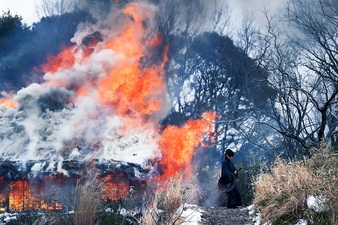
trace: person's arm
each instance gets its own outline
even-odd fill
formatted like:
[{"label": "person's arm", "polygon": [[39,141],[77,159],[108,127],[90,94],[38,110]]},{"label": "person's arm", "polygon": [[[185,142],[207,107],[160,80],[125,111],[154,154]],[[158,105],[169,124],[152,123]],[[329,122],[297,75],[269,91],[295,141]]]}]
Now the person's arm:
[{"label": "person's arm", "polygon": [[237,169],[231,161],[229,164],[229,169],[230,173],[234,175],[236,177],[234,179],[238,178],[238,173],[239,169],[238,171]]}]

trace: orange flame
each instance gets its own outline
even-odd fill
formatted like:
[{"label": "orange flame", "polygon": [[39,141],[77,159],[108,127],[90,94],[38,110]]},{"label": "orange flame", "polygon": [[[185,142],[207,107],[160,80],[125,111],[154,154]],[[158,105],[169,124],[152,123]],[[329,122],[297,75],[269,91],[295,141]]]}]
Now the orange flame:
[{"label": "orange flame", "polygon": [[[9,186],[9,188],[8,193],[7,193],[0,195],[0,202],[7,202],[8,204],[8,210],[12,211],[25,210],[35,210],[39,209],[46,210],[61,210],[63,205],[57,202],[53,203],[48,203],[45,201],[34,196],[32,190],[30,189],[27,181],[12,181]],[[0,210],[4,211],[5,209],[6,208],[1,208]]]},{"label": "orange flame", "polygon": [[73,54],[74,47],[70,46],[65,48],[64,48],[61,53],[60,53],[56,56],[48,56],[47,61],[47,63],[42,66],[43,72],[47,73],[48,72],[54,73],[58,71],[61,68],[66,68],[64,69],[71,68],[75,61],[74,52]]},{"label": "orange flame", "polygon": [[163,131],[161,138],[158,143],[162,151],[162,158],[160,164],[163,168],[163,174],[160,179],[164,180],[175,175],[183,169],[187,177],[192,171],[191,162],[194,154],[194,150],[199,146],[202,140],[205,135],[209,136],[209,135],[213,130],[213,121],[217,116],[213,113],[206,113],[202,116],[207,119],[194,120],[192,119],[188,120],[186,124],[181,127],[169,126]]},{"label": "orange flame", "polygon": [[103,197],[105,199],[109,199],[113,201],[116,201],[120,199],[124,199],[129,191],[129,180],[123,174],[119,174],[118,173],[114,174],[110,174],[105,177],[103,181],[104,183],[104,189],[105,193]]},{"label": "orange flame", "polygon": [[[167,88],[164,76],[164,67],[168,59],[168,46],[165,46],[159,60],[160,63],[147,65],[144,62],[146,54],[150,52],[153,48],[160,47],[163,40],[161,34],[150,35],[147,33],[145,24],[149,18],[142,6],[135,4],[129,4],[121,12],[129,18],[130,18],[129,25],[117,35],[107,40],[100,42],[94,42],[90,43],[90,51],[84,51],[82,57],[90,57],[90,54],[96,53],[104,48],[110,50],[119,57],[113,67],[105,68],[107,76],[87,81],[82,85],[77,87],[77,97],[88,95],[94,88],[97,93],[97,101],[102,107],[106,106],[111,108],[113,113],[117,113],[124,118],[124,130],[134,126],[145,126],[152,116],[154,116],[162,110],[165,105]],[[163,173],[159,179],[163,180],[175,175],[181,170],[185,170],[188,174],[192,172],[191,162],[196,149],[201,146],[204,138],[209,135],[213,128],[213,121],[217,116],[212,113],[207,113],[202,116],[207,119],[194,120],[192,119],[188,120],[186,124],[181,127],[169,126],[165,128],[158,141],[158,145],[162,153],[160,164]],[[43,68],[45,72],[56,73],[62,69],[71,69],[77,59],[74,55],[79,50],[74,47],[67,47],[58,55],[54,57],[49,57],[48,62]],[[118,177],[109,176],[105,181],[105,188],[112,191],[104,197],[115,200],[120,198],[124,198],[128,192],[129,186],[128,180]],[[67,85],[61,81],[54,85]],[[113,194],[114,190],[118,190],[118,194]],[[152,129],[157,126],[154,123]],[[99,45],[97,50],[95,44]],[[82,63],[87,62],[84,59]]]},{"label": "orange flame", "polygon": [[[98,104],[113,106],[115,112],[121,115],[126,116],[148,117],[161,110],[165,99],[166,87],[163,68],[167,60],[167,56],[168,46],[164,50],[163,59],[161,65],[152,65],[146,68],[142,64],[146,51],[161,44],[163,37],[159,34],[148,36],[146,32],[144,23],[147,19],[146,10],[139,5],[135,4],[128,4],[121,12],[131,18],[129,26],[122,30],[118,35],[111,38],[100,44],[97,51],[104,49],[110,49],[117,55],[121,57],[113,68],[106,68],[108,76],[95,81],[87,81],[88,83],[78,87],[77,86],[78,96],[84,96],[91,92],[92,88],[98,89]],[[76,60],[74,54],[77,54],[79,49],[75,47],[69,46],[56,56],[49,56],[48,61],[43,67],[44,72],[56,73],[61,69],[71,69]],[[59,80],[49,81],[49,85],[65,86],[66,84]],[[95,50],[91,51],[87,51],[85,47],[82,57],[89,57],[88,54],[95,53]],[[89,46],[92,50],[98,42],[97,40],[93,40]]]},{"label": "orange flame", "polygon": [[8,107],[13,108],[17,107],[17,103],[13,100],[9,98],[1,98],[0,100],[0,104],[3,105],[7,106]]},{"label": "orange flame", "polygon": [[125,29],[117,38],[108,40],[107,47],[123,57],[114,68],[109,71],[110,76],[102,80],[99,84],[99,97],[102,103],[113,105],[116,109],[116,112],[122,115],[134,115],[150,116],[162,108],[164,99],[163,98],[166,88],[165,82],[163,76],[164,72],[163,67],[164,63],[161,65],[154,65],[144,69],[141,64],[142,57],[144,57],[145,48],[146,44],[153,46],[157,46],[161,43],[162,39],[160,35],[155,35],[155,37],[146,37],[144,28],[143,19],[139,8],[135,5],[129,5],[122,12],[132,17],[134,24]]}]

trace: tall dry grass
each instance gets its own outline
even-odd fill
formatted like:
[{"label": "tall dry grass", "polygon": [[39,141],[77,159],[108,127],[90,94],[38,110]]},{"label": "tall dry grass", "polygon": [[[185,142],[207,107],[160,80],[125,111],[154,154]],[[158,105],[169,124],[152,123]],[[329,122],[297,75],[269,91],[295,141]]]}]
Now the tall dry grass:
[{"label": "tall dry grass", "polygon": [[320,180],[316,178],[312,172],[299,163],[288,164],[279,159],[272,168],[271,174],[265,174],[258,177],[254,184],[255,190],[255,195],[253,203],[261,212],[264,215],[265,223],[267,220],[274,221],[286,215],[296,218],[302,212],[308,193],[314,192],[313,187],[320,185]]},{"label": "tall dry grass", "polygon": [[[308,196],[324,196],[326,200],[325,205],[326,212],[330,215],[331,224],[337,224],[337,186],[338,188],[337,177],[338,173],[337,168],[338,163],[337,156],[328,146],[324,146],[312,154],[312,158],[301,162],[286,162],[278,159],[272,167],[270,173],[260,175],[254,182],[255,194],[253,203],[263,216],[263,222],[275,222],[275,224],[283,224],[282,221],[296,221],[300,219],[306,219],[311,224],[318,224],[318,215],[314,212],[307,208],[307,200]],[[328,224],[324,222],[323,224]]]},{"label": "tall dry grass", "polygon": [[[317,192],[317,196],[323,196],[327,200],[323,206],[328,213],[330,221],[330,224],[338,224],[338,152],[333,149],[329,145],[323,144],[320,149],[314,149],[311,151],[312,155],[312,159],[307,161],[306,166],[312,170],[315,174],[321,181],[321,185],[318,188]],[[310,219],[313,221],[316,219],[311,217]]]},{"label": "tall dry grass", "polygon": [[194,201],[197,193],[194,183],[187,183],[183,182],[183,176],[184,175],[180,174],[176,176],[169,179],[155,190],[152,196],[147,196],[147,200],[145,199],[141,217],[139,222],[143,225],[166,225],[181,224],[182,220],[182,214],[184,210],[184,205],[190,203]]},{"label": "tall dry grass", "polygon": [[86,176],[84,181],[79,182],[76,186],[74,196],[75,194],[74,209],[74,225],[94,225],[96,217],[101,205],[101,200],[103,193],[103,185],[97,177],[98,175],[95,170],[90,170]]}]

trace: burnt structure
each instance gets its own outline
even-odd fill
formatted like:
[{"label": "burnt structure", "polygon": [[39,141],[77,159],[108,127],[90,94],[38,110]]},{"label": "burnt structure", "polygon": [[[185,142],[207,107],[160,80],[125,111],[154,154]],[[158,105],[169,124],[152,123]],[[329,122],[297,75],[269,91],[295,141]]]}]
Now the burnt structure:
[{"label": "burnt structure", "polygon": [[[143,191],[146,187],[146,180],[151,178],[153,174],[150,166],[146,169],[136,164],[110,160],[103,163],[96,161],[89,163],[83,163],[75,161],[50,162],[42,160],[30,160],[25,162],[4,160],[0,162],[0,211],[35,210],[39,209],[48,210],[61,210],[66,206],[71,208],[71,199],[65,200],[65,196],[73,192],[75,187],[85,179],[90,169],[94,169],[106,188],[114,194],[102,196],[102,201],[111,201],[123,199],[132,185],[137,191]],[[113,192],[114,187],[117,191]]]}]

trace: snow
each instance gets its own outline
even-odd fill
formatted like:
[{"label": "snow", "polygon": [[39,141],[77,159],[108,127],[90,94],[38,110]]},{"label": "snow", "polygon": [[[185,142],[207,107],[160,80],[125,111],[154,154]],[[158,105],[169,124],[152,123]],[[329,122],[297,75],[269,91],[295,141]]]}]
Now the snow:
[{"label": "snow", "polygon": [[310,195],[307,199],[307,207],[310,209],[314,210],[316,212],[321,212],[325,211],[325,207],[324,202],[325,204],[326,198],[323,196],[317,196],[317,197]]},{"label": "snow", "polygon": [[[253,223],[253,225],[261,225],[262,220],[262,216],[261,213],[257,212],[257,211],[254,205],[251,205],[247,207],[248,211],[249,211],[249,215],[252,219]],[[267,223],[265,224],[263,225],[270,225]]]},{"label": "snow", "polygon": [[6,222],[6,223],[2,223],[0,221],[0,225],[2,224],[6,224],[7,222],[10,222],[12,220],[16,220],[18,215],[18,213],[10,213],[4,212],[6,213],[0,214],[0,219],[4,221],[5,222]]},{"label": "snow", "polygon": [[301,218],[297,224],[294,225],[307,225],[307,221],[302,219]]},{"label": "snow", "polygon": [[[200,225],[201,223],[203,210],[198,206],[193,204],[184,204],[178,209],[177,213],[180,214],[180,218],[181,218],[183,222],[179,224],[184,225]],[[273,224],[271,222],[263,223],[262,222],[262,215],[258,212],[254,205],[251,205],[246,208],[249,212],[249,216],[250,216],[253,222],[252,224],[255,225],[269,225]],[[1,213],[0,216],[0,220],[4,221],[6,223],[0,223],[0,225],[5,224],[11,221],[12,220],[16,220],[18,215],[18,213]],[[129,212],[125,209],[121,207],[121,208],[118,209],[121,215],[125,216],[133,214]],[[307,220],[301,219],[294,225],[308,225],[308,224]],[[312,203],[316,202],[315,201],[312,195],[308,200]],[[110,208],[109,208],[105,210],[107,211],[105,212],[113,212],[114,210]],[[73,212],[68,212],[71,213],[75,213]],[[317,199],[318,201],[318,198],[314,198]]]},{"label": "snow", "polygon": [[187,204],[183,207],[183,211],[181,217],[184,218],[184,223],[183,221],[182,225],[196,225],[201,224],[198,222],[201,222],[201,216],[203,211],[196,205],[188,204]]}]

